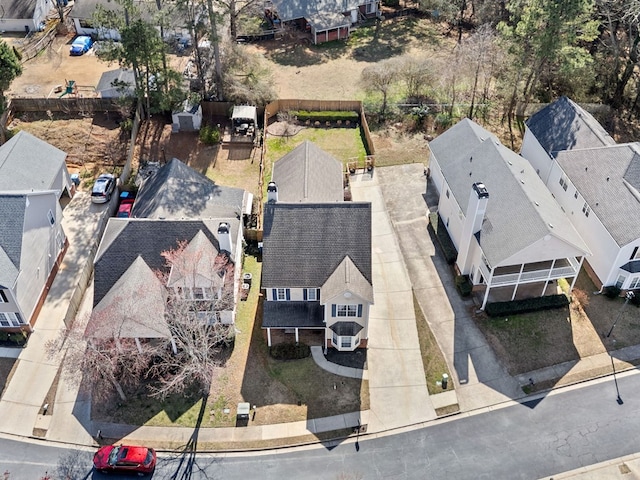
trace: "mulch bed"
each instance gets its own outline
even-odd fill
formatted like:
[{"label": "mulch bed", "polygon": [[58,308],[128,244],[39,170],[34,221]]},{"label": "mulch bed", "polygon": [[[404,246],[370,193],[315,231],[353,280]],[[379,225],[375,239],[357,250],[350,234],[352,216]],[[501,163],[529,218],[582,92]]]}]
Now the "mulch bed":
[{"label": "mulch bed", "polygon": [[340,352],[334,349],[329,349],[325,356],[328,361],[342,366],[367,370],[367,349],[358,349],[353,352]]}]

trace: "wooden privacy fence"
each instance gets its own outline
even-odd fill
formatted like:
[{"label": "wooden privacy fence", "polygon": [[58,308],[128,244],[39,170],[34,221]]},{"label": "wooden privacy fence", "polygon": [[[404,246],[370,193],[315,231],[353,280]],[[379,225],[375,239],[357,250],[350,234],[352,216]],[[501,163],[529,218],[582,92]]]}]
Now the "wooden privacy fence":
[{"label": "wooden privacy fence", "polygon": [[[49,111],[54,112],[77,113],[105,112],[106,111],[119,111],[124,107],[117,100],[104,98],[78,98],[74,97],[52,98],[23,98],[17,97],[11,98],[9,108],[15,112],[44,112]],[[133,107],[133,99],[131,104]]]},{"label": "wooden privacy fence", "polygon": [[358,113],[360,117],[360,126],[366,149],[368,155],[375,155],[375,150],[371,135],[361,101],[351,100],[314,100],[292,99],[280,99],[270,103],[265,107],[264,114],[264,129],[268,126],[277,115],[280,112],[304,110],[307,111],[354,111]]}]

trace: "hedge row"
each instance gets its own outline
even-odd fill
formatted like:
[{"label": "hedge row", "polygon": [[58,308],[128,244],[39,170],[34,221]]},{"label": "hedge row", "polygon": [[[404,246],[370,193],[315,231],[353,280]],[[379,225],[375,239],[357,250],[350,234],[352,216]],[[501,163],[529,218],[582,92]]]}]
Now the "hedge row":
[{"label": "hedge row", "polygon": [[309,111],[302,110],[298,111],[291,111],[291,115],[295,116],[299,122],[304,122],[308,120],[315,122],[315,121],[324,122],[328,121],[330,122],[343,121],[359,122],[360,118],[359,114],[354,111]]},{"label": "hedge row", "polygon": [[458,253],[449,235],[443,222],[438,214],[434,212],[429,214],[429,226],[435,234],[435,235],[442,250],[446,260],[449,265],[453,265],[457,258]]},{"label": "hedge row", "polygon": [[301,343],[284,343],[275,345],[269,350],[272,357],[278,360],[292,360],[305,358],[310,356],[311,352],[308,345]]},{"label": "hedge row", "polygon": [[466,297],[471,295],[473,285],[468,275],[457,275],[455,279],[455,284],[457,289],[462,297]]},{"label": "hedge row", "polygon": [[543,310],[566,307],[569,303],[568,297],[562,293],[557,295],[553,295],[513,301],[488,303],[484,311],[491,317],[497,317],[509,315],[526,313]]}]

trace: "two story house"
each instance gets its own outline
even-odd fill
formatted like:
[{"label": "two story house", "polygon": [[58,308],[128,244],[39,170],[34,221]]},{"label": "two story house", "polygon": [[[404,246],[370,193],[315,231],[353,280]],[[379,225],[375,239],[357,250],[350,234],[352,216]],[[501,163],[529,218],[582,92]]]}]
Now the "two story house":
[{"label": "two story house", "polygon": [[592,254],[587,260],[585,267],[590,276],[599,287],[614,285],[624,290],[640,288],[640,142],[617,144],[594,117],[581,107],[566,97],[562,97],[528,118],[521,155],[528,160],[566,214],[569,221],[582,236]]},{"label": "two story house", "polygon": [[194,315],[204,323],[234,323],[236,302],[239,294],[242,247],[242,213],[251,206],[252,196],[242,189],[218,186],[177,159],[172,159],[144,182],[132,208],[132,218],[110,218],[94,261],[94,301],[93,310],[86,332],[89,338],[133,338],[137,343],[151,339],[168,338],[169,332],[165,319],[167,301],[169,297],[200,301],[202,305]]},{"label": "two story house", "polygon": [[533,295],[543,295],[553,292],[554,282],[560,278],[570,278],[572,288],[585,257],[590,254],[588,247],[529,163],[500,143],[496,137],[470,119],[464,119],[430,142],[430,166],[433,183],[439,195],[438,212],[458,252],[456,264],[459,274],[468,275],[476,291],[483,291],[482,310],[489,301],[506,301]]},{"label": "two story house", "polygon": [[62,226],[63,208],[75,191],[66,167],[66,153],[22,130],[0,147],[0,331],[31,331],[66,250],[67,242]]},{"label": "two story house", "polygon": [[350,351],[367,346],[369,310],[374,301],[373,294],[371,258],[371,206],[368,202],[344,202],[343,168],[340,162],[310,142],[305,142],[275,163],[271,182],[268,186],[268,200],[264,210],[264,224],[262,286],[265,297],[262,328],[265,330],[268,346],[285,341],[319,343],[326,348],[334,348],[340,351]]}]

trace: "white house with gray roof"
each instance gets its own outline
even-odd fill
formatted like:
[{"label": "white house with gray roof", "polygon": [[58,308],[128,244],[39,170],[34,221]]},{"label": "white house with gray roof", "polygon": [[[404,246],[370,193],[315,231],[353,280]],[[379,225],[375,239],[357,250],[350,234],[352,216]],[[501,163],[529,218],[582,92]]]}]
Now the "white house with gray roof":
[{"label": "white house with gray roof", "polygon": [[496,137],[469,119],[464,119],[430,143],[430,166],[433,182],[439,194],[438,212],[458,252],[456,264],[460,273],[469,277],[476,289],[484,289],[483,310],[489,300],[491,291],[507,293],[507,299],[517,299],[519,290],[530,292],[530,288],[522,289],[522,285],[535,286],[541,296],[547,294],[554,281],[560,278],[572,278],[574,283],[584,258],[590,253],[586,244],[528,162],[501,144]]},{"label": "white house with gray roof", "polygon": [[5,0],[2,4],[0,23],[0,29],[4,32],[9,32],[32,33],[43,29],[48,13],[51,12],[55,5],[53,1],[45,0]]},{"label": "white house with gray roof", "polygon": [[58,192],[53,190],[27,191],[0,192],[0,330],[11,331],[30,331],[55,275],[66,247],[66,238],[61,226],[62,209],[58,200]]},{"label": "white house with gray roof", "polygon": [[594,117],[568,98],[562,97],[532,116],[527,122],[521,153],[532,165],[566,214],[568,219],[585,240],[592,254],[587,260],[587,270],[594,281],[601,286],[614,285],[624,290],[640,288],[640,143],[617,144]]},{"label": "white house with gray roof", "polygon": [[325,348],[334,348],[340,351],[350,351],[367,346],[369,310],[374,301],[373,294],[371,258],[371,204],[364,202],[346,202],[342,200],[344,194],[342,164],[310,142],[305,142],[275,163],[264,212],[262,287],[265,292],[262,327],[265,331],[269,347],[278,341],[313,342],[317,337]]},{"label": "white house with gray roof", "polygon": [[61,225],[63,205],[74,193],[74,187],[66,167],[66,153],[24,131],[21,131],[0,147],[0,329],[11,331],[30,330],[37,317],[66,248],[66,237]]}]

